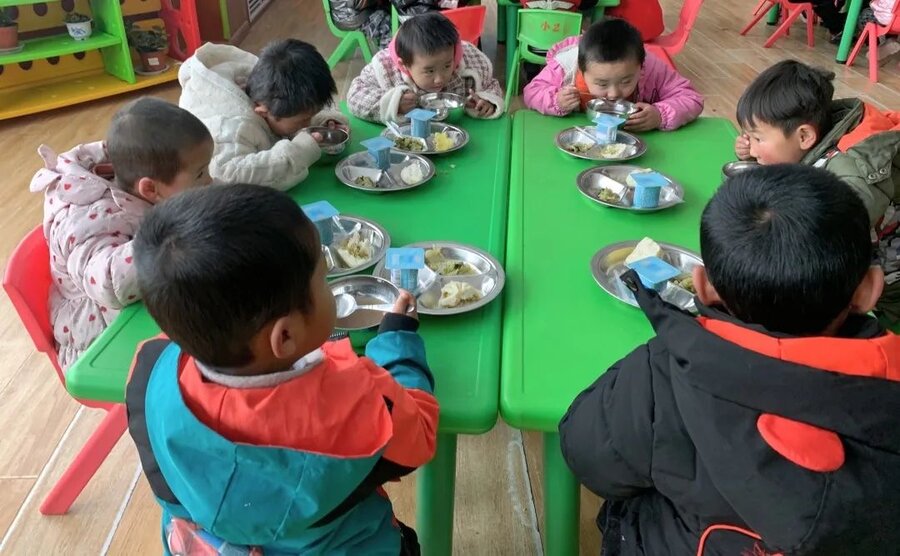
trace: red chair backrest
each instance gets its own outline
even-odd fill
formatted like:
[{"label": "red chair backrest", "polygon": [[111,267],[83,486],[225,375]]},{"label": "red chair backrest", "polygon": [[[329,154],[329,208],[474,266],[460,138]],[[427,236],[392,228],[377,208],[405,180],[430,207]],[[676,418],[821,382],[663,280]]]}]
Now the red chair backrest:
[{"label": "red chair backrest", "polygon": [[674,55],[678,53],[682,50],[688,39],[692,29],[695,24],[704,0],[684,0],[676,29],[664,37],[660,37],[655,41],[664,42],[667,50],[670,55]]},{"label": "red chair backrest", "polygon": [[64,375],[58,363],[56,345],[50,320],[49,303],[49,296],[51,284],[50,258],[48,246],[43,234],[43,226],[38,226],[26,235],[10,256],[5,272],[2,285],[38,351],[46,354],[50,359],[61,381],[65,384]]},{"label": "red chair backrest", "polygon": [[485,5],[477,5],[441,11],[441,14],[448,18],[458,30],[461,39],[476,45],[481,37],[483,32],[487,9]]}]

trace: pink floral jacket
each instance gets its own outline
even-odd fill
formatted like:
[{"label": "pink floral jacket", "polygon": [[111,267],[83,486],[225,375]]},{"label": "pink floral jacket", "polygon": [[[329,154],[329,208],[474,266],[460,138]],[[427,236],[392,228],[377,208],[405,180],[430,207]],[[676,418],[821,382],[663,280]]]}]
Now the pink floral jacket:
[{"label": "pink floral jacket", "polygon": [[[634,98],[629,100],[651,104],[661,112],[661,130],[673,130],[694,120],[702,113],[704,104],[702,95],[694,89],[689,80],[679,74],[654,54],[647,52],[638,83]],[[547,66],[524,88],[524,101],[527,107],[548,115],[563,116],[568,114],[558,106],[557,95],[560,89],[574,84],[577,69],[578,45],[580,37],[570,37],[553,46],[547,55]]]},{"label": "pink floral jacket", "polygon": [[59,347],[59,360],[62,367],[67,369],[117,315],[121,308],[139,299],[135,270],[132,261],[132,239],[149,204],[140,198],[118,189],[115,184],[95,173],[97,166],[108,163],[108,155],[102,141],[78,146],[62,155],[57,155],[48,147],[42,145],[38,151],[46,166],[36,173],[30,184],[30,191],[45,193],[43,228],[49,247],[53,286],[50,293],[50,316],[55,338]]}]

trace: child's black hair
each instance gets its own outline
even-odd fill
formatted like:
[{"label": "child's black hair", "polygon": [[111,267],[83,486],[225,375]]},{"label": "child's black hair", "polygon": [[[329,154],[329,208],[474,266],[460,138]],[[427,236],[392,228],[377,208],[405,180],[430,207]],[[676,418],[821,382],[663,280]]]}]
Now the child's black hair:
[{"label": "child's black hair", "polygon": [[779,128],[785,135],[792,134],[800,125],[813,124],[820,138],[832,128],[831,105],[834,92],[834,73],[793,60],[784,60],[766,69],[755,78],[740,97],[737,107],[737,120],[743,128],[750,129],[760,122]]},{"label": "child's black hair", "polygon": [[646,55],[644,45],[639,31],[625,20],[617,18],[606,18],[591,25],[582,36],[579,42],[578,55],[578,66],[582,72],[586,70],[589,63],[607,63],[633,60],[642,66]]},{"label": "child's black hair", "polygon": [[337,88],[327,63],[313,45],[296,39],[288,39],[274,42],[265,47],[248,77],[245,90],[251,100],[266,107],[271,115],[277,118],[292,117],[305,112],[317,112],[332,104]]},{"label": "child's black hair", "polygon": [[146,177],[169,184],[183,168],[185,153],[200,144],[213,141],[210,132],[198,118],[189,112],[175,105],[156,98],[142,97],[126,105],[115,114],[108,130],[106,142],[109,157],[114,169],[117,183],[120,188],[132,194],[138,180]]},{"label": "child's black hair", "polygon": [[771,331],[797,335],[820,335],[849,305],[853,295],[873,262],[868,214],[860,198],[849,186],[827,171],[800,165],[775,165],[761,167],[727,179],[703,211],[700,234],[702,257],[710,280],[730,313],[744,322],[760,325]]},{"label": "child's black hair", "polygon": [[316,229],[297,204],[284,193],[256,185],[237,184],[188,190],[154,207],[144,219],[134,240],[134,254],[139,286],[148,311],[166,334],[186,352],[205,364],[226,370],[245,366],[252,361],[250,341],[268,322],[297,310],[306,314],[312,310],[311,280],[321,256],[321,249]]},{"label": "child's black hair", "polygon": [[413,62],[416,55],[432,55],[450,48],[456,48],[460,39],[458,31],[451,21],[437,11],[414,16],[407,20],[400,26],[395,39],[396,53],[405,66],[410,66]]}]

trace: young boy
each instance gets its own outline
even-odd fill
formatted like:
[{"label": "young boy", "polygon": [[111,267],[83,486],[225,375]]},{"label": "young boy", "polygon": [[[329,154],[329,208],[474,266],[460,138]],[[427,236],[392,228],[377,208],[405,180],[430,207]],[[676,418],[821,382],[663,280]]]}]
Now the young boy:
[{"label": "young boy", "polygon": [[760,164],[799,163],[825,168],[850,185],[863,200],[880,244],[878,253],[887,276],[888,289],[877,307],[891,323],[900,321],[900,285],[900,259],[896,232],[900,215],[895,206],[900,196],[900,113],[884,113],[858,99],[832,100],[834,74],[789,59],[779,63],[762,72],[749,86],[738,102],[737,119],[744,133],[737,138],[735,152],[741,160],[756,159]]},{"label": "young boy", "polygon": [[126,397],[130,428],[150,485],[162,507],[168,550],[184,554],[184,544],[202,543],[201,535],[211,535],[234,546],[261,548],[264,554],[419,554],[415,532],[396,521],[382,484],[407,474],[432,459],[439,413],[416,316],[406,316],[414,299],[405,291],[366,348],[366,358],[354,355],[349,340],[328,342],[336,320],[334,299],[326,280],[327,271],[316,229],[293,200],[282,193],[261,186],[233,185],[191,192],[167,202],[148,215],[135,241],[135,262],[146,307],[169,339],[150,340],[139,349]]},{"label": "young boy", "polygon": [[377,53],[373,59],[352,82],[348,94],[348,107],[357,118],[380,122],[396,121],[418,106],[418,97],[426,93],[447,92],[467,98],[466,112],[469,116],[489,119],[498,118],[504,111],[504,95],[496,78],[489,58],[472,44],[461,41],[456,27],[441,13],[429,13],[413,17],[403,23],[388,48]]},{"label": "young boy", "polygon": [[271,43],[258,57],[232,46],[211,44],[203,45],[179,70],[179,81],[183,90],[178,104],[200,118],[212,132],[216,147],[211,169],[213,177],[225,183],[251,182],[284,190],[294,187],[306,178],[310,166],[320,158],[319,135],[301,131],[310,126],[339,127],[349,132],[348,121],[340,112],[328,109],[333,103],[336,86],[326,62],[313,46],[298,40],[289,39]]},{"label": "young boy", "polygon": [[141,98],[123,107],[114,116],[105,141],[82,144],[59,156],[44,144],[38,151],[45,165],[31,180],[30,191],[44,193],[43,231],[49,247],[52,282],[50,293],[50,319],[58,349],[58,362],[66,370],[118,314],[120,309],[138,299],[139,295],[132,259],[132,240],[145,212],[150,206],[187,188],[211,183],[208,167],[213,150],[211,134],[196,117],[175,105],[153,98]]},{"label": "young boy", "polygon": [[603,535],[602,555],[634,555],[895,554],[900,541],[896,520],[900,506],[900,342],[868,315],[884,283],[881,269],[870,266],[869,224],[862,202],[844,183],[823,170],[791,164],[756,169],[728,180],[713,197],[702,215],[700,238],[704,265],[693,272],[700,315],[697,319],[665,303],[656,294],[643,288],[633,272],[623,276],[658,335],[613,366],[576,399],[559,426],[564,457],[580,482],[606,500],[597,521]]}]

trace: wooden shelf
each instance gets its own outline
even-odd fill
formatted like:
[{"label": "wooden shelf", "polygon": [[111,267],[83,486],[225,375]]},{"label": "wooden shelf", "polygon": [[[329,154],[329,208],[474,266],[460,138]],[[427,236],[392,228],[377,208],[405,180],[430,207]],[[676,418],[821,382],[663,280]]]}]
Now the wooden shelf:
[{"label": "wooden shelf", "polygon": [[169,60],[170,68],[162,74],[153,76],[137,76],[137,83],[130,84],[118,78],[101,71],[58,82],[41,85],[33,85],[11,90],[0,90],[0,120],[32,114],[128,92],[176,80],[180,65]]},{"label": "wooden shelf", "polygon": [[0,8],[7,7],[36,4],[41,3],[48,3],[48,0],[0,0]]},{"label": "wooden shelf", "polygon": [[4,54],[0,55],[0,65],[36,60],[65,55],[117,45],[121,44],[121,39],[110,34],[94,32],[90,37],[84,40],[77,41],[68,35],[56,35],[48,37],[44,37],[22,41],[26,46],[19,52]]}]

